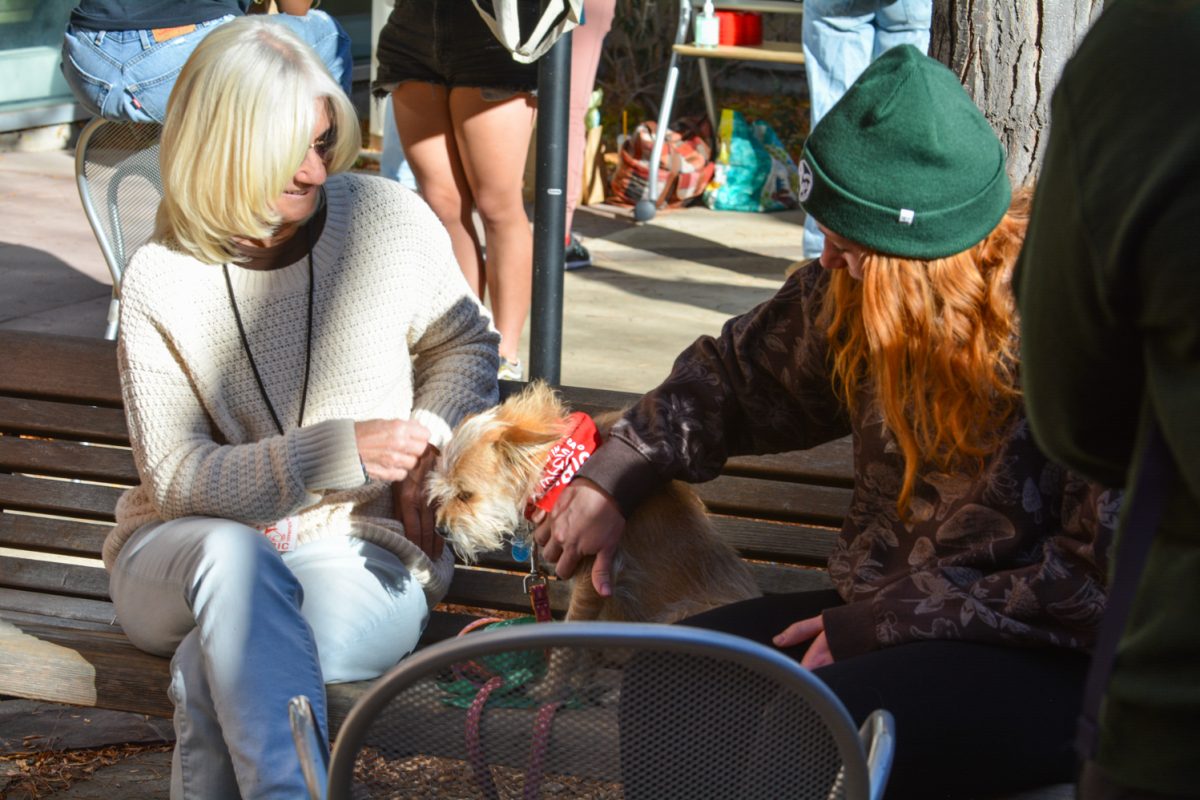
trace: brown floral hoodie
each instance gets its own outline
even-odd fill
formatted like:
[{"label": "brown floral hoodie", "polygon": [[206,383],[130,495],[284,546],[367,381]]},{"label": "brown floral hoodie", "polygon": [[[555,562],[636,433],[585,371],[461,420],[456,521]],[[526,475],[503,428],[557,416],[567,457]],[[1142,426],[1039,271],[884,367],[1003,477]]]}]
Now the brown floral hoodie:
[{"label": "brown floral hoodie", "polygon": [[815,261],[795,273],[772,299],[727,323],[718,338],[702,337],[678,357],[668,378],[631,409],[580,473],[612,494],[626,513],[656,486],[671,478],[697,482],[715,478],[728,456],[801,450],[853,433],[856,478],[850,508],[828,564],[831,580],[846,604],[824,611],[825,632],[836,659],[925,638],[1089,649],[1105,603],[1103,554],[1116,522],[1121,497],[1048,461],[1035,444],[1022,414],[1012,421],[1004,443],[986,462],[980,475],[919,470],[908,519],[901,520],[896,510],[904,459],[874,404],[865,396],[853,418],[832,390],[826,336],[816,321],[829,276]]}]

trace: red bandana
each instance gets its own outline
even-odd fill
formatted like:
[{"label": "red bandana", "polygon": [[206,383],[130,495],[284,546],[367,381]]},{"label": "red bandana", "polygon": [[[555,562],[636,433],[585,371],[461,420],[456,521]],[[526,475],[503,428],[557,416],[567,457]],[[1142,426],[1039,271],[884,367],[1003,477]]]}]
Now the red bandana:
[{"label": "red bandana", "polygon": [[584,412],[574,412],[568,416],[569,429],[565,436],[552,448],[544,471],[535,493],[535,499],[526,505],[525,518],[531,518],[536,507],[548,512],[552,509],[562,491],[576,475],[581,467],[595,451],[599,444],[599,435],[593,420]]}]

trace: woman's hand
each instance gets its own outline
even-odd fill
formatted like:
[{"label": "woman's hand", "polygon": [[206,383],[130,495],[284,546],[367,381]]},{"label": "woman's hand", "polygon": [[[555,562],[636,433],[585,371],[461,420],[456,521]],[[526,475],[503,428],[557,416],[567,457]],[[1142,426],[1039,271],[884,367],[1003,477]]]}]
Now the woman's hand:
[{"label": "woman's hand", "polygon": [[779,648],[793,647],[811,639],[812,643],[801,661],[803,667],[812,670],[834,663],[834,659],[828,645],[823,623],[823,617],[819,615],[793,624],[773,638],[773,643]]},{"label": "woman's hand", "polygon": [[404,481],[428,447],[429,431],[415,421],[393,419],[389,420],[371,420],[355,422],[356,443],[363,466],[370,478],[389,482]]},{"label": "woman's hand", "polygon": [[611,596],[611,572],[616,549],[625,526],[625,521],[615,500],[598,486],[587,479],[577,478],[563,490],[551,512],[534,516],[537,524],[534,535],[545,559],[556,563],[556,574],[565,580],[574,573],[580,559],[588,554],[596,556],[592,571],[592,583],[598,593],[605,597]]},{"label": "woman's hand", "polygon": [[407,538],[415,544],[434,561],[440,559],[445,541],[436,533],[434,509],[427,496],[425,486],[428,473],[435,463],[439,453],[435,447],[428,446],[406,478],[392,484],[394,512],[403,525]]}]

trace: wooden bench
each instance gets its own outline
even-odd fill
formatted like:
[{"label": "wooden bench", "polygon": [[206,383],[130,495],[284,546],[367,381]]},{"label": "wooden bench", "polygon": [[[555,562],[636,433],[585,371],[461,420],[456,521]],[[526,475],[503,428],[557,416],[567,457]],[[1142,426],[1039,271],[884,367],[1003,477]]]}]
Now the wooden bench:
[{"label": "wooden bench", "polygon": [[[116,620],[99,554],[121,491],[137,481],[122,410],[114,343],[102,340],[0,331],[0,694],[170,717],[167,660],[140,652],[128,642]],[[851,453],[848,439],[802,453],[731,460],[720,478],[697,487],[719,528],[750,564],[765,592],[829,586],[823,565],[850,499]],[[472,617],[460,608],[528,613],[522,566],[498,553],[474,567],[459,566],[446,602],[435,612],[422,642],[427,643],[456,634]],[[582,388],[562,388],[563,397],[573,408],[593,413],[626,405],[635,395]],[[329,686],[330,724],[338,725],[367,684]],[[566,606],[567,584],[551,581],[552,606],[560,615]],[[522,384],[504,383],[502,392],[518,391]]]}]

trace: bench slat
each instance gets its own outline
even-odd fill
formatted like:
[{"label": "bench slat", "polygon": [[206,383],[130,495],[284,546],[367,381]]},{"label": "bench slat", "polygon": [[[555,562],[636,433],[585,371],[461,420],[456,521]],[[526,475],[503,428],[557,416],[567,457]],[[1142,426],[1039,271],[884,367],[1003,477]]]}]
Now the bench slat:
[{"label": "bench slat", "polygon": [[840,527],[850,502],[851,490],[842,488],[777,482],[736,476],[722,475],[713,480],[693,487],[711,512],[729,515],[792,521]]},{"label": "bench slat", "polygon": [[[812,567],[824,567],[831,552],[838,529],[830,527],[818,527],[789,522],[774,521],[710,513],[710,520],[718,533],[746,558]],[[479,555],[479,566],[505,571],[524,572],[528,568],[513,561],[505,549]]]},{"label": "bench slat", "polygon": [[0,546],[99,558],[104,539],[110,529],[109,525],[95,524],[78,521],[5,513],[0,513]]},{"label": "bench slat", "polygon": [[816,568],[805,568],[758,562],[750,562],[749,566],[761,591],[765,594],[782,594],[796,592],[831,589],[832,584],[825,570]]},{"label": "bench slat", "polygon": [[108,708],[169,717],[173,711],[167,693],[168,678],[167,660],[138,650],[121,633],[70,629],[52,620],[47,625],[13,620],[0,613],[0,693],[46,701]]},{"label": "bench slat", "polygon": [[0,587],[39,591],[71,597],[77,597],[108,600],[108,575],[100,564],[94,567],[76,564],[0,555]]},{"label": "bench slat", "polygon": [[54,515],[108,521],[113,521],[116,502],[124,490],[120,488],[61,480],[53,480],[0,474],[0,507]]},{"label": "bench slat", "polygon": [[767,478],[776,480],[822,484],[850,488],[853,484],[853,457],[852,440],[848,436],[808,450],[760,456],[741,456],[730,458],[723,469],[724,474]]},{"label": "bench slat", "polygon": [[[813,567],[824,567],[831,552],[838,529],[830,527],[818,527],[791,522],[775,521],[712,513],[709,517],[717,532],[739,551],[743,557]],[[487,568],[519,572],[526,571],[526,567],[513,561],[505,549],[479,555],[479,565]]]},{"label": "bench slat", "polygon": [[[464,605],[479,605],[530,614],[529,600],[524,591],[524,575],[520,573],[508,573],[462,567],[458,567],[446,602]],[[832,588],[826,572],[818,566],[803,566],[750,560],[747,565],[763,593],[780,593]],[[551,607],[558,619],[565,614],[570,597],[570,582],[550,578]],[[504,597],[504,605],[497,604],[497,597]]]},{"label": "bench slat", "polygon": [[115,611],[112,601],[70,597],[60,595],[14,589],[0,588],[0,618],[15,622],[28,618],[37,619],[53,618],[55,624],[85,630],[101,630],[111,632],[120,632],[120,627],[115,624]]},{"label": "bench slat", "polygon": [[[444,602],[462,605],[526,613],[530,613],[530,603],[524,588],[522,575],[514,572],[502,572],[459,565],[456,569],[449,592]],[[548,583],[551,607],[557,613],[565,612],[569,599],[568,582],[552,580]]]},{"label": "bench slat", "polygon": [[710,518],[718,532],[746,558],[820,567],[826,565],[837,531],[830,528],[815,527],[790,523],[715,515]]},{"label": "bench slat", "polygon": [[9,397],[0,397],[0,433],[21,434],[70,439],[127,446],[129,442],[123,411],[116,409],[77,405],[60,402]]},{"label": "bench slat", "polygon": [[81,443],[18,438],[13,436],[0,436],[0,471],[21,472],[86,479],[128,485],[135,484],[140,480],[130,450],[92,446]]},{"label": "bench slat", "polygon": [[0,370],[0,393],[21,396],[76,401],[119,408],[121,404],[115,342],[91,338],[41,334],[29,332],[5,330],[0,332],[0,353],[4,353],[4,368]]}]

